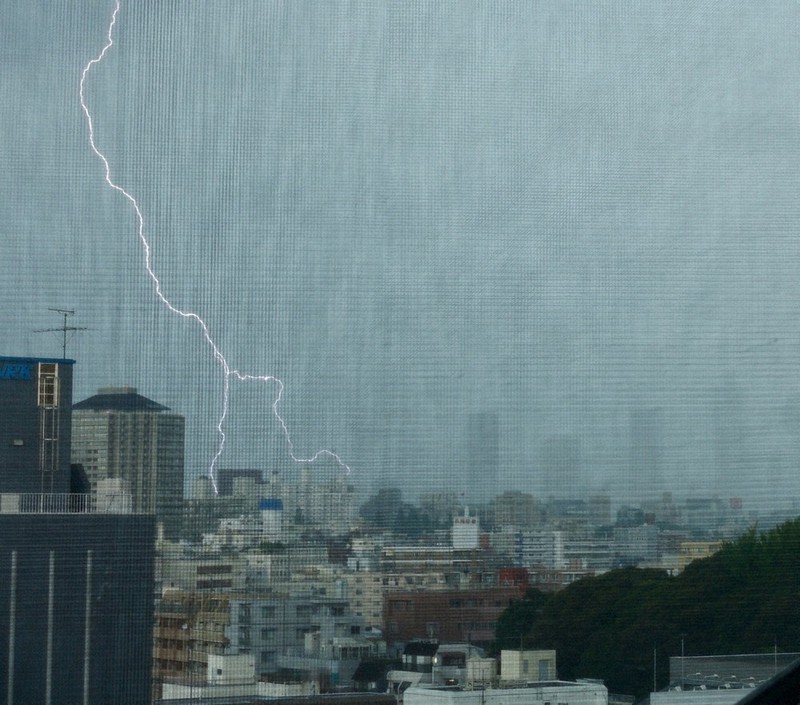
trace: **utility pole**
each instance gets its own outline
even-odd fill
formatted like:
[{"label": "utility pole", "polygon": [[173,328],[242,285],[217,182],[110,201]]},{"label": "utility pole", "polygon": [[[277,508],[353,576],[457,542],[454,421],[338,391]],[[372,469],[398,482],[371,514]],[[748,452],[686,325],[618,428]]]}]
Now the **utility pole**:
[{"label": "utility pole", "polygon": [[48,310],[57,313],[63,317],[63,323],[61,327],[55,328],[37,329],[33,331],[37,333],[50,332],[60,332],[63,334],[62,341],[62,359],[66,359],[67,333],[76,331],[89,330],[85,327],[68,326],[68,317],[73,316],[76,312],[72,310],[53,308],[48,308]]}]

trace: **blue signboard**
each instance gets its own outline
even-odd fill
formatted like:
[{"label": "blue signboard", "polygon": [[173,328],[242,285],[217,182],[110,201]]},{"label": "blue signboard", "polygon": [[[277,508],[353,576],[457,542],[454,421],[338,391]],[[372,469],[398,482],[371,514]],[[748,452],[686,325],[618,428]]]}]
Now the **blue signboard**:
[{"label": "blue signboard", "polygon": [[32,380],[33,376],[32,371],[33,365],[24,363],[0,363],[0,380]]}]

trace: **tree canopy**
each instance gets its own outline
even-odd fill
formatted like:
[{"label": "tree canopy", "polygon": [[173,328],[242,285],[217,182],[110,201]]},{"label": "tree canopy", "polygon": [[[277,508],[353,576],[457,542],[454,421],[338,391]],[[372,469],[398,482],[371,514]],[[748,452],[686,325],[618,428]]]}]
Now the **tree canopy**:
[{"label": "tree canopy", "polygon": [[643,696],[652,689],[654,651],[656,656],[656,681],[659,688],[668,682],[668,657],[681,654],[681,640],[686,655],[766,652],[776,647],[786,651],[800,650],[800,561],[800,520],[794,520],[760,536],[754,529],[709,558],[692,562],[681,575],[671,577],[661,570],[626,568],[579,581],[557,593],[547,595],[531,589],[522,600],[513,603],[497,622],[495,648],[549,648],[557,650],[559,676],[563,678],[591,677],[604,679],[610,691]]}]

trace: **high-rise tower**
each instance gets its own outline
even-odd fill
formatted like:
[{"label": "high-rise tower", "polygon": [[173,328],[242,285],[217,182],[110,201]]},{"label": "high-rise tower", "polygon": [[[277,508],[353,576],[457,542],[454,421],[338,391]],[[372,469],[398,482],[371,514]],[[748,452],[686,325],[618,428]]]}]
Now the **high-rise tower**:
[{"label": "high-rise tower", "polygon": [[541,452],[541,466],[544,477],[544,488],[547,495],[552,499],[573,499],[586,497],[587,491],[587,480],[585,476],[581,438],[577,435],[571,434],[558,434],[545,438]]},{"label": "high-rise tower", "polygon": [[470,499],[477,499],[480,494],[492,494],[498,485],[500,465],[500,420],[498,412],[475,412],[467,415],[464,443],[465,460],[464,475],[462,479],[464,489],[468,491]]},{"label": "high-rise tower", "polygon": [[166,407],[138,394],[134,387],[101,388],[96,395],[75,404],[73,408],[73,433],[72,454],[73,462],[82,464],[96,496],[98,481],[109,478],[123,479],[129,483],[134,512],[154,514],[163,525],[167,537],[176,537],[180,527],[180,516],[183,497],[185,418],[172,412]]},{"label": "high-rise tower", "polygon": [[629,438],[630,448],[630,465],[627,483],[631,497],[637,500],[654,500],[663,490],[664,452],[664,413],[661,407],[643,408],[631,409]]}]

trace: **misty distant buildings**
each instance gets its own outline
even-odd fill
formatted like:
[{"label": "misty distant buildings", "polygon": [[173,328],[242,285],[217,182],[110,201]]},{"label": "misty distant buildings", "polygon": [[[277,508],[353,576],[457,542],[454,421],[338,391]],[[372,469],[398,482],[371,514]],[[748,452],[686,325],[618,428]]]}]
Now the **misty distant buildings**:
[{"label": "misty distant buildings", "polygon": [[587,487],[583,464],[583,454],[581,440],[579,436],[571,434],[560,434],[545,438],[541,453],[541,468],[544,478],[545,493],[550,497],[560,499],[577,497],[586,494]]},{"label": "misty distant buildings", "polygon": [[346,476],[338,468],[325,477],[316,477],[311,464],[304,464],[298,479],[294,481],[283,479],[276,473],[272,474],[267,485],[269,497],[281,499],[284,506],[284,514],[287,522],[297,528],[304,528],[316,527],[327,531],[334,535],[346,534],[352,527],[357,511],[355,489]]},{"label": "misty distant buildings", "polygon": [[542,513],[537,501],[531,494],[518,491],[507,491],[495,497],[492,501],[494,509],[494,521],[497,526],[524,527],[532,526],[542,521]]},{"label": "misty distant buildings", "polygon": [[268,538],[282,540],[310,531],[319,531],[338,536],[346,534],[353,528],[357,514],[356,492],[348,477],[337,465],[332,463],[326,471],[316,473],[311,464],[304,465],[297,476],[290,474],[285,479],[275,470],[266,481],[259,470],[230,468],[221,469],[217,477],[217,495],[210,478],[206,476],[195,478],[192,484],[191,495],[185,506],[183,536],[192,540],[203,539],[215,544],[220,540],[227,541],[223,534],[240,533],[247,525],[248,541],[260,541]]},{"label": "misty distant buildings", "polygon": [[713,466],[708,482],[710,487],[719,488],[731,488],[732,478],[738,478],[743,467],[746,467],[748,450],[745,440],[747,431],[744,419],[746,404],[743,391],[734,374],[729,372],[722,377],[709,391],[710,403],[713,458]]},{"label": "misty distant buildings", "polygon": [[474,493],[480,488],[493,488],[497,486],[499,476],[500,456],[500,421],[498,412],[478,412],[467,415],[465,437],[463,446],[465,454],[463,485],[464,492]]},{"label": "misty distant buildings", "polygon": [[640,499],[651,499],[660,494],[663,488],[664,454],[664,416],[663,409],[659,407],[637,408],[631,411],[629,419],[629,437],[630,459],[629,473],[627,478],[631,496]]},{"label": "misty distant buildings", "polygon": [[83,465],[92,487],[92,493],[96,498],[99,482],[110,477],[127,481],[132,497],[133,511],[153,514],[163,523],[166,535],[176,536],[180,527],[184,477],[184,438],[185,420],[183,416],[173,413],[166,407],[138,394],[134,387],[101,388],[96,395],[75,404],[73,408],[73,462]]}]

